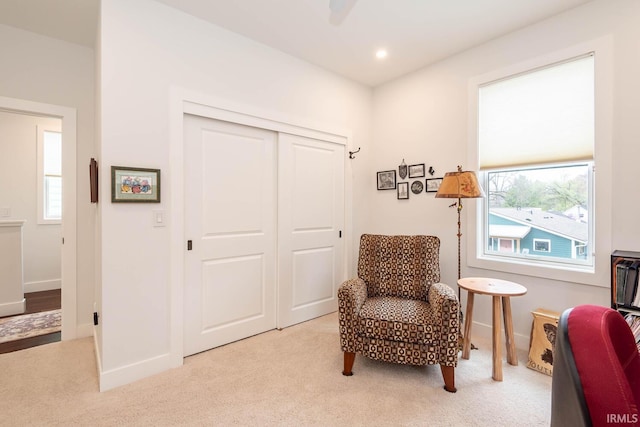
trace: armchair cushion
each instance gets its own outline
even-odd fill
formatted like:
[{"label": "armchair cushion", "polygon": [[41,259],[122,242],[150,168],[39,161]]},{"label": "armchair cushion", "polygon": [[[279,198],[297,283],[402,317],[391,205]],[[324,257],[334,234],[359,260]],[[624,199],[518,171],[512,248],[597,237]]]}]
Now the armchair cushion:
[{"label": "armchair cushion", "polygon": [[402,341],[411,343],[430,344],[433,340],[434,322],[431,306],[425,301],[405,299],[396,297],[373,297],[366,300],[359,313],[359,320],[360,332],[368,338]]}]

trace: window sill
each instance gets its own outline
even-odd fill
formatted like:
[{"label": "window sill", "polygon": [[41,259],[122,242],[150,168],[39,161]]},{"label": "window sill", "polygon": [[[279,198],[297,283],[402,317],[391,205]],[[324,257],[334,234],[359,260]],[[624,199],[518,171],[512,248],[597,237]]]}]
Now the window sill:
[{"label": "window sill", "polygon": [[475,268],[542,278],[554,280],[609,288],[609,281],[607,273],[604,277],[596,271],[603,270],[608,273],[608,268],[595,269],[595,266],[583,265],[574,265],[560,264],[542,261],[520,260],[514,258],[506,259],[502,257],[483,255],[484,256],[471,257],[467,260],[469,266]]}]

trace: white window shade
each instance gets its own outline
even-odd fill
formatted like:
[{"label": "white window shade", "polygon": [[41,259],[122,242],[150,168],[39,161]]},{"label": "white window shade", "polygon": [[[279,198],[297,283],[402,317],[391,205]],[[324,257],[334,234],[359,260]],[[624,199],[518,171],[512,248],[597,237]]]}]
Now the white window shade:
[{"label": "white window shade", "polygon": [[592,160],[594,151],[594,56],[590,55],[487,84],[479,88],[479,153],[481,169],[502,168],[527,165]]},{"label": "white window shade", "polygon": [[61,133],[59,132],[44,131],[44,144],[43,148],[44,162],[44,175],[55,175],[60,176],[62,173],[62,142]]}]

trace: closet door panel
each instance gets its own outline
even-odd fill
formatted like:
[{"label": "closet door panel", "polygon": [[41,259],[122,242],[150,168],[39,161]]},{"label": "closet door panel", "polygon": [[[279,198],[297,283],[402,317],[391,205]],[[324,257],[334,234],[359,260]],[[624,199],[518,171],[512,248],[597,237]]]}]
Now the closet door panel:
[{"label": "closet door panel", "polygon": [[344,240],[341,235],[344,225],[344,145],[288,134],[279,134],[279,197],[278,240],[279,274],[278,327],[284,327],[332,312],[337,309],[337,288],[343,279],[342,269]]},{"label": "closet door panel", "polygon": [[264,130],[185,114],[184,130],[185,154],[185,234],[191,242],[191,249],[185,252],[185,290],[184,355],[189,355],[276,328],[276,133]]}]

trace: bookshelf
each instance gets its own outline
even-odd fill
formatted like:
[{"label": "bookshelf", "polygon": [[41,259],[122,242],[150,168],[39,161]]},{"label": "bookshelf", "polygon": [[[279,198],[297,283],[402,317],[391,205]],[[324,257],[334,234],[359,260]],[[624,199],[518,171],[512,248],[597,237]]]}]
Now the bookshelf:
[{"label": "bookshelf", "polygon": [[637,346],[640,352],[640,288],[639,284],[640,280],[640,252],[632,251],[624,251],[616,250],[611,255],[611,307],[621,313],[629,325],[636,339]]}]

